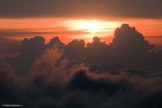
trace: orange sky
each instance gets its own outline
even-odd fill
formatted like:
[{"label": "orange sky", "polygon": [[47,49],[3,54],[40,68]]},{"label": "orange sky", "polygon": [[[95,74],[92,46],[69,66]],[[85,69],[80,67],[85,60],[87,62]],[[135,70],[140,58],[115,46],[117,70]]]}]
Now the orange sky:
[{"label": "orange sky", "polygon": [[[1,17],[0,22],[0,37],[13,39],[20,40],[21,40],[26,37],[32,37],[38,35],[44,36],[45,37],[47,41],[54,36],[59,36],[62,41],[66,43],[73,39],[83,39],[87,41],[91,41],[92,37],[95,36],[102,38],[102,40],[107,42],[111,41],[109,39],[113,34],[116,27],[120,27],[122,23],[127,23],[131,25],[129,26],[134,26],[141,33],[145,36],[162,36],[162,20],[158,19],[140,19],[116,18],[93,19],[82,19],[62,18],[31,18],[11,19],[2,19]],[[96,26],[97,26],[96,31],[94,34],[89,31],[93,31],[94,28],[90,29],[90,30],[86,27],[84,26],[89,26],[89,25]],[[94,20],[95,21],[96,21],[98,25],[93,25]],[[88,25],[86,25],[86,24],[90,22],[92,22]]]}]

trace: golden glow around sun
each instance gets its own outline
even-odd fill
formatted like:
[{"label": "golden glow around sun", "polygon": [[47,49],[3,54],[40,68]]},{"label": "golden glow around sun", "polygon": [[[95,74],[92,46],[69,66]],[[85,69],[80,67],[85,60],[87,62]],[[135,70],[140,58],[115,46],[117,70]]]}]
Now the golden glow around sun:
[{"label": "golden glow around sun", "polygon": [[103,28],[102,27],[102,23],[95,20],[91,20],[93,21],[78,21],[74,23],[76,24],[73,24],[77,27],[76,28],[80,29],[87,30],[89,33],[94,34],[99,31],[99,29]]},{"label": "golden glow around sun", "polygon": [[74,31],[79,31],[85,33],[85,35],[83,34],[77,37],[83,37],[84,39],[87,38],[91,38],[95,36],[104,37],[111,35],[112,36],[115,29],[115,28],[119,26],[121,24],[118,22],[107,22],[100,20],[71,20],[64,22],[65,27],[69,30]]}]

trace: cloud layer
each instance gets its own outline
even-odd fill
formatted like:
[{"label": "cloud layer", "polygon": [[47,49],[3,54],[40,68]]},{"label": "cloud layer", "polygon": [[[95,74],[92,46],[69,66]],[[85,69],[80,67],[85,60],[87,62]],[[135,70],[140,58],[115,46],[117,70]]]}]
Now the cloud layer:
[{"label": "cloud layer", "polygon": [[30,68],[35,60],[39,58],[44,52],[50,48],[54,48],[52,49],[58,48],[64,50],[63,57],[63,58],[67,58],[71,63],[76,63],[97,64],[134,64],[153,65],[157,65],[162,64],[161,59],[162,61],[162,52],[161,50],[157,51],[155,48],[156,44],[151,44],[146,40],[145,40],[144,36],[140,33],[133,27],[131,27],[127,24],[122,24],[121,27],[117,28],[114,33],[115,37],[112,41],[112,43],[108,44],[101,42],[100,38],[96,37],[94,37],[92,42],[87,44],[87,46],[85,46],[85,41],[83,40],[73,40],[66,45],[60,41],[61,40],[57,37],[52,38],[49,43],[45,44],[45,38],[44,38],[40,36],[36,36],[30,39],[26,38],[21,42],[21,46],[19,50],[19,56],[10,60],[10,61],[13,65],[17,67],[18,70],[22,71]]},{"label": "cloud layer", "polygon": [[0,7],[0,17],[6,18],[10,18],[31,17],[86,17],[93,17],[91,18],[98,17],[122,17],[151,18],[162,18],[161,6],[162,4],[161,0],[134,0],[119,0],[121,1],[115,0],[67,0],[45,0],[47,1],[41,0],[38,1],[34,0],[11,0],[1,0]]},{"label": "cloud layer", "polygon": [[[20,55],[13,59],[0,59],[0,105],[7,104],[21,104],[25,108],[161,108],[162,106],[161,99],[162,101],[162,75],[161,60],[162,51],[155,53],[151,44],[149,44],[139,32],[137,32],[135,28],[131,27],[127,24],[123,24],[121,27],[116,29],[115,33],[115,37],[112,43],[108,45],[100,41],[100,39],[96,37],[93,38],[93,42],[88,44],[86,48],[83,40],[74,40],[67,45],[65,45],[60,41],[58,37],[54,37],[49,43],[45,44],[45,39],[40,36],[37,36],[30,39],[26,38],[21,42]],[[146,62],[151,61],[155,59],[151,64]],[[106,59],[105,63],[101,62]],[[113,54],[108,55],[109,53]]]},{"label": "cloud layer", "polygon": [[[16,74],[10,65],[4,60],[0,60],[0,74],[1,78],[0,83],[0,90],[1,94],[0,100],[0,104],[8,103],[20,104],[27,108],[50,108],[54,107],[59,108],[88,108],[92,107],[97,108],[115,108],[113,107],[120,108],[159,108],[162,106],[161,102],[162,96],[162,84],[161,86],[162,79],[159,75],[162,73],[155,75],[153,74],[157,72],[157,68],[152,68],[151,74],[146,67],[142,67],[146,75],[142,76],[143,72],[138,71],[133,75],[131,70],[123,70],[129,67],[117,67],[119,71],[111,73],[108,70],[114,65],[107,65],[107,71],[103,71],[96,66],[97,72],[89,70],[89,67],[82,64],[76,65],[70,65],[67,60],[61,59],[62,51],[53,49],[48,49],[33,65],[30,70],[22,74]],[[137,68],[131,66],[129,69],[136,70]]]}]

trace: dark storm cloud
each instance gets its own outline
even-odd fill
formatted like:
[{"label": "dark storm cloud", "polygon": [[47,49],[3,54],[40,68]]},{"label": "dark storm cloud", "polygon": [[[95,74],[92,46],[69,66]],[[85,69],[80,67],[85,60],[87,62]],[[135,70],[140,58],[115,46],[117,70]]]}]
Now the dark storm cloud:
[{"label": "dark storm cloud", "polygon": [[160,0],[110,0],[1,0],[0,3],[0,17],[14,18],[25,17],[104,17],[108,16],[121,17],[130,17],[149,18],[162,18],[162,10],[161,12],[162,1]]}]

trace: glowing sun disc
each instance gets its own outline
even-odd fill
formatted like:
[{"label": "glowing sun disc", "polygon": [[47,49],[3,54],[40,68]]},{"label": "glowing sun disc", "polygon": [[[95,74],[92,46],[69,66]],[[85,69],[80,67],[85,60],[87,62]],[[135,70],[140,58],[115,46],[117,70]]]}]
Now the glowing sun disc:
[{"label": "glowing sun disc", "polygon": [[78,26],[82,29],[87,29],[88,32],[94,34],[99,31],[100,25],[100,23],[94,20],[95,21],[89,21],[78,23]]},{"label": "glowing sun disc", "polygon": [[83,34],[79,34],[77,35],[76,33],[74,37],[81,38],[91,38],[95,36],[95,35],[101,37],[105,37],[109,35],[112,36],[113,34],[113,32],[115,29],[120,23],[121,22],[114,22],[99,20],[70,20],[63,22],[63,24],[67,30],[72,31],[77,31]]},{"label": "glowing sun disc", "polygon": [[80,20],[76,21],[73,21],[72,23],[72,27],[75,27],[73,29],[77,30],[81,30],[86,31],[92,34],[94,34],[100,30],[101,27],[102,29],[102,23],[96,20]]}]

